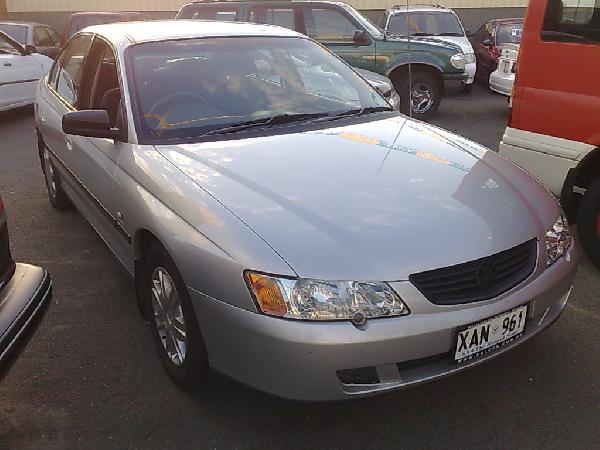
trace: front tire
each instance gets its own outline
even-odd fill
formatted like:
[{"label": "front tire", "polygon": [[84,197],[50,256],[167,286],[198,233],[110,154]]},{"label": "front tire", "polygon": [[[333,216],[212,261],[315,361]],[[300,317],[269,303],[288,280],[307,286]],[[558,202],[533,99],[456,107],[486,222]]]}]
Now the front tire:
[{"label": "front tire", "polygon": [[50,152],[42,140],[38,140],[38,148],[42,169],[44,176],[50,202],[54,209],[61,211],[68,211],[73,209],[73,205],[62,187],[60,176],[51,158]]},{"label": "front tire", "polygon": [[583,196],[577,210],[577,228],[580,241],[585,252],[595,267],[600,269],[600,178],[592,183]]},{"label": "front tire", "polygon": [[166,250],[160,244],[153,244],[146,254],[139,280],[145,312],[150,322],[151,331],[162,363],[166,371],[173,381],[184,389],[195,389],[203,387],[206,383],[209,370],[208,358],[197,320],[187,288],[174,262]]},{"label": "front tire", "polygon": [[439,107],[441,100],[441,89],[437,78],[432,74],[421,71],[415,71],[412,75],[412,89],[409,85],[408,75],[402,82],[399,90],[401,97],[401,112],[409,116],[412,111],[412,117],[419,120],[427,120],[436,112]]}]

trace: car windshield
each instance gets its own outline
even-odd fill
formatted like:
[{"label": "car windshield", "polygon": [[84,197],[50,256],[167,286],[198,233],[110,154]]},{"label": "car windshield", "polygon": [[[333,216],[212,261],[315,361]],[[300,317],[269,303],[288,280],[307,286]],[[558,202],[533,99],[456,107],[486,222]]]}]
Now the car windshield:
[{"label": "car windshield", "polygon": [[223,37],[146,43],[135,45],[127,50],[128,75],[133,89],[139,140],[146,142],[173,139],[190,140],[226,127],[234,128],[252,121],[259,121],[280,116],[314,116],[374,108],[390,108],[385,99],[344,63],[317,44],[305,38],[259,37]]},{"label": "car windshield", "polygon": [[23,44],[27,44],[27,26],[23,25],[15,24],[0,24],[0,31],[4,32],[13,39],[19,43]]},{"label": "car windshield", "polygon": [[523,30],[523,23],[512,23],[510,24],[503,24],[499,25],[497,31],[496,36],[496,40],[499,45],[506,43],[520,43],[521,37]]},{"label": "car windshield", "polygon": [[457,17],[451,12],[412,12],[408,13],[399,13],[391,15],[386,32],[395,35],[406,36],[410,33],[411,36],[464,36],[464,31]]}]

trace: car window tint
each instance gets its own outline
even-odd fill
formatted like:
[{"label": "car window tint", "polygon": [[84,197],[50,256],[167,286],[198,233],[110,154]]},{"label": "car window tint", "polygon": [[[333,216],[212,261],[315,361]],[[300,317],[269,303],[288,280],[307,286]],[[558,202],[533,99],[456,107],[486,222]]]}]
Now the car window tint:
[{"label": "car window tint", "polygon": [[572,41],[577,42],[596,43],[600,42],[600,0],[548,0],[543,24],[542,37],[545,40],[556,41]]},{"label": "car window tint", "polygon": [[25,25],[11,24],[0,24],[0,30],[16,41],[21,44],[27,44],[27,28]]},{"label": "car window tint", "polygon": [[295,28],[294,12],[292,8],[266,8],[262,7],[258,8],[256,7],[251,9],[250,14],[250,22],[262,23],[279,26],[294,30]]},{"label": "car window tint", "polygon": [[54,45],[48,33],[47,28],[43,27],[34,27],[34,45],[39,46],[52,46]]},{"label": "car window tint", "polygon": [[82,36],[78,36],[69,43],[67,48],[62,53],[59,64],[59,70],[56,89],[63,99],[71,105],[75,105],[78,98],[78,93],[80,85],[83,62],[89,48],[91,41],[91,35],[86,35]]},{"label": "car window tint", "polygon": [[312,38],[321,41],[349,42],[353,42],[355,33],[357,26],[347,17],[337,10],[320,8],[307,8],[304,8],[304,16],[307,35]]},{"label": "car window tint", "polygon": [[235,8],[221,7],[207,7],[201,8],[194,12],[192,19],[208,20],[227,21],[232,21],[232,22],[237,20],[237,11]]}]

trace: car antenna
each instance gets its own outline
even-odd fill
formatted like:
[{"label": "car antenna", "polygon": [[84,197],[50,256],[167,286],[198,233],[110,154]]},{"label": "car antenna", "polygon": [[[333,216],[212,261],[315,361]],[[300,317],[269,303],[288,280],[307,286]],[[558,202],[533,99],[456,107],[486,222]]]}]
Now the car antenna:
[{"label": "car antenna", "polygon": [[411,54],[411,36],[409,16],[409,0],[406,0],[406,7],[407,11],[405,15],[407,33],[408,45],[408,67],[409,89],[408,97],[409,103],[409,117],[412,118],[412,92],[413,94],[412,85],[412,68],[411,59],[412,61]]}]

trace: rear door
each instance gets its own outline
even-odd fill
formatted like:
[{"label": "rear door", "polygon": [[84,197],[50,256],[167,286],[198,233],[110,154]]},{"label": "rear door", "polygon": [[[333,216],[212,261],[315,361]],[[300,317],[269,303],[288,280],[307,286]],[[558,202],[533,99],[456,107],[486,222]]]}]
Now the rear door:
[{"label": "rear door", "polygon": [[549,0],[531,5],[525,24],[519,58],[515,99],[511,126],[540,134],[554,136],[600,146],[600,0]]},{"label": "rear door", "polygon": [[370,43],[361,44],[355,43],[354,36],[356,31],[368,32],[352,17],[343,9],[334,5],[307,2],[302,5],[302,17],[305,29],[304,34],[320,42],[346,61],[349,65],[369,70],[374,70],[376,57],[376,46],[374,40],[370,38]]}]

